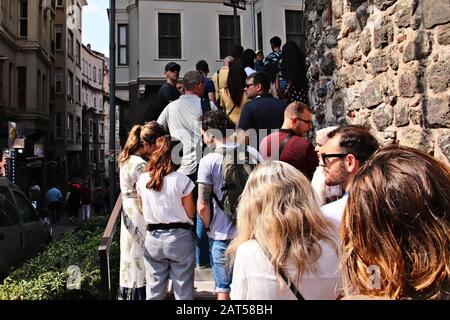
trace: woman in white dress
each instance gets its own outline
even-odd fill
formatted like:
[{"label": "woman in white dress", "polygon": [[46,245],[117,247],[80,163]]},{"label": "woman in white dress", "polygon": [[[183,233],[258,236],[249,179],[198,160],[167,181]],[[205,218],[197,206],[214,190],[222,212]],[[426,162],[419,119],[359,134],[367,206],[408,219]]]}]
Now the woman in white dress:
[{"label": "woman in white dress", "polygon": [[136,190],[136,183],[140,175],[145,171],[146,159],[153,149],[156,139],[164,134],[164,130],[155,120],[142,126],[136,124],[130,131],[126,144],[119,157],[120,177],[120,186],[122,197],[122,209],[120,243],[120,285],[118,295],[118,299],[123,300],[145,300],[145,281],[144,248],[145,225],[141,210],[139,206]]},{"label": "woman in white dress", "polygon": [[268,161],[259,165],[252,173],[247,182],[238,207],[237,218],[237,237],[230,245],[227,253],[230,258],[230,262],[234,262],[230,296],[232,300],[325,299],[335,299],[340,295],[336,290],[339,286],[340,278],[337,242],[337,232],[321,213],[311,186],[307,178],[299,171],[287,163],[278,161]]}]

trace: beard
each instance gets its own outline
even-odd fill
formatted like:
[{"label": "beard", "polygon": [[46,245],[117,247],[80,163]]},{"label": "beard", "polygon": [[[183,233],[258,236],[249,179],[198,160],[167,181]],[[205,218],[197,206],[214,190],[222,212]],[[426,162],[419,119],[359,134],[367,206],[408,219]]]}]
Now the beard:
[{"label": "beard", "polygon": [[346,170],[345,171],[345,166],[343,162],[340,162],[340,163],[339,167],[333,170],[333,172],[329,172],[331,171],[326,169],[324,170],[325,178],[325,183],[327,186],[331,186],[340,185],[344,184],[348,176],[348,174]]}]

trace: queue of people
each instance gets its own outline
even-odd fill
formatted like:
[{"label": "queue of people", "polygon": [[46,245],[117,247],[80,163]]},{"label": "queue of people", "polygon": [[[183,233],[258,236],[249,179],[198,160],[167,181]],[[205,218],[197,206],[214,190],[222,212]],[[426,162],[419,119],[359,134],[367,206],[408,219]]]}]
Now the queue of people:
[{"label": "queue of people", "polygon": [[[210,68],[205,61],[198,62],[196,71],[189,71],[184,74],[179,97],[175,95],[176,80],[163,84],[162,92],[171,90],[170,102],[155,121],[133,127],[120,157],[120,180],[123,200],[121,239],[120,299],[164,299],[170,278],[176,299],[193,300],[195,268],[212,267],[217,299],[371,299],[450,299],[450,167],[417,150],[396,145],[381,147],[369,128],[353,125],[326,128],[316,131],[316,141],[307,141],[307,132],[313,129],[314,112],[308,104],[306,79],[294,45],[288,43],[283,46],[276,36],[271,41],[273,52],[266,57],[266,66],[271,65],[272,75],[262,65],[261,53],[236,48],[209,82],[205,80]],[[170,62],[165,69],[168,78],[178,79],[180,68]],[[274,82],[277,95],[269,93]],[[246,74],[249,68],[262,70]]]}]

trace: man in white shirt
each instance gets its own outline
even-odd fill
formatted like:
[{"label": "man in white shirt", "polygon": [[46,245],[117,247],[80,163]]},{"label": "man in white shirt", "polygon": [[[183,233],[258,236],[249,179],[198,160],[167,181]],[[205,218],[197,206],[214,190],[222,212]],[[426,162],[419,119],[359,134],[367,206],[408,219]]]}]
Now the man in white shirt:
[{"label": "man in white shirt", "polygon": [[[202,75],[197,71],[189,71],[184,75],[183,82],[185,93],[178,99],[168,104],[159,117],[157,122],[170,132],[171,136],[181,141],[183,148],[183,154],[181,158],[181,165],[178,172],[185,174],[194,182],[197,180],[197,174],[198,164],[202,154],[202,142],[200,130],[200,119],[202,115],[202,111],[201,98],[204,93],[204,85]],[[204,229],[201,219],[197,217],[196,222],[196,262],[198,267],[206,267],[209,263],[209,253],[208,238]],[[211,110],[217,110],[216,104],[210,102]],[[197,197],[197,188],[193,191],[194,200],[196,203]],[[177,162],[176,158],[173,162]]]},{"label": "man in white shirt", "polygon": [[379,145],[375,137],[369,133],[369,129],[361,126],[350,125],[340,127],[327,134],[328,139],[323,146],[319,153],[320,165],[324,167],[325,183],[328,186],[340,185],[345,192],[342,198],[321,207],[322,212],[327,216],[336,227],[339,228],[348,197],[348,193],[352,182],[357,172],[364,162],[371,157],[374,152],[378,149]]}]

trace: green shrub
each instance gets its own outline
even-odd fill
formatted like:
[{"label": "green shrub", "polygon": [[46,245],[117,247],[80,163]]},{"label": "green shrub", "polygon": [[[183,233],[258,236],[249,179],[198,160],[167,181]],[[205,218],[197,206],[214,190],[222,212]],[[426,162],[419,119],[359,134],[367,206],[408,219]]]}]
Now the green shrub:
[{"label": "green shrub", "polygon": [[[109,217],[105,216],[97,216],[85,221],[75,230],[67,232],[60,240],[51,243],[44,252],[24,264],[9,275],[0,286],[0,300],[57,300],[80,299],[100,299],[100,270],[98,248]],[[110,269],[112,292],[116,293],[119,280],[119,241],[120,235],[117,229],[110,250]],[[69,275],[66,268],[71,265],[76,265],[80,268],[81,280],[81,290],[68,290],[66,286]]]}]

